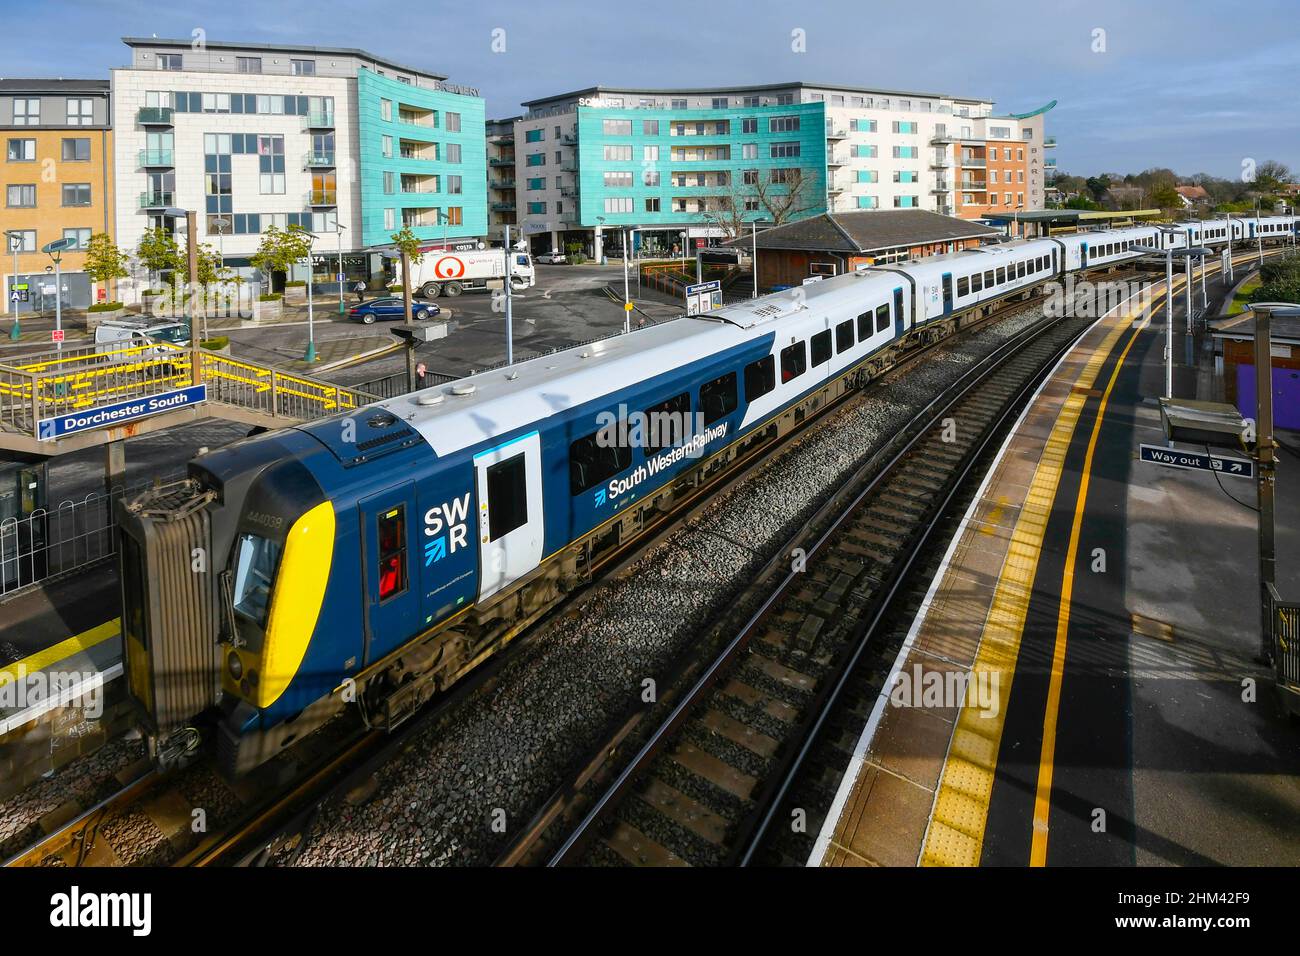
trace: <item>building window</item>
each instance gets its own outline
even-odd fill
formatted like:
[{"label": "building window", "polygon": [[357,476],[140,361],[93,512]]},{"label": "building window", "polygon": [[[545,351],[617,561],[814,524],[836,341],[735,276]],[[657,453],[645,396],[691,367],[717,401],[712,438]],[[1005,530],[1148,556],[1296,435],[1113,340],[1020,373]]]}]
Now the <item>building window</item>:
[{"label": "building window", "polygon": [[384,211],[384,226],[385,230],[394,230],[396,227],[396,222],[395,209],[391,208],[386,208]]},{"label": "building window", "polygon": [[729,100],[725,97],[714,97],[712,100],[712,109],[727,109],[729,106]]},{"label": "building window", "polygon": [[602,128],[604,135],[611,136],[630,136],[632,133],[632,121],[627,119],[604,119],[602,122]]},{"label": "building window", "polygon": [[381,118],[383,121],[390,122],[392,121],[392,101],[388,99],[380,99],[381,113]]},{"label": "building window", "polygon": [[659,135],[659,120],[645,120],[643,123],[643,135],[651,135],[655,136]]},{"label": "building window", "polygon": [[526,166],[532,167],[545,165],[545,153],[540,152],[526,155]]},{"label": "building window", "polygon": [[645,201],[645,212],[661,212],[661,199],[656,197],[657,198],[647,198]]},{"label": "building window", "polygon": [[[11,162],[26,162],[35,161],[35,139],[8,139],[7,160]],[[65,155],[67,151],[66,145],[69,141],[65,140]]]},{"label": "building window", "polygon": [[66,103],[66,124],[70,126],[88,126],[93,124],[93,100],[89,98],[67,98]]},{"label": "building window", "polygon": [[31,208],[36,206],[36,186],[32,185],[8,185],[7,190],[7,206],[11,208]]},{"label": "building window", "polygon": [[799,130],[800,126],[800,118],[797,116],[780,116],[769,119],[769,132],[794,132]]},{"label": "building window", "polygon": [[546,188],[546,182],[545,177],[536,177],[526,179],[526,189],[530,191],[543,190]]},{"label": "building window", "polygon": [[894,133],[905,134],[913,134],[917,132],[917,124],[913,122],[894,121],[892,125]]},{"label": "building window", "polygon": [[657,187],[661,185],[661,175],[659,171],[651,170],[646,170],[643,174],[643,185],[650,187]]},{"label": "building window", "polygon": [[381,135],[381,149],[383,158],[392,158],[393,154],[393,137],[390,135]]},{"label": "building window", "polygon": [[604,185],[608,188],[631,188],[633,185],[633,174],[629,171],[617,171],[615,172],[605,172],[603,176]]},{"label": "building window", "polygon": [[758,122],[757,118],[743,118],[741,130],[743,134],[757,134],[758,130]]},{"label": "building window", "polygon": [[872,196],[857,196],[857,208],[862,209],[873,209],[878,207],[878,201],[876,197]]},{"label": "building window", "polygon": [[176,71],[182,70],[182,56],[179,54],[156,54],[155,68],[159,70]]},{"label": "building window", "polygon": [[[17,251],[21,253],[36,252],[36,230],[12,230],[9,234],[17,237],[18,241],[18,247]],[[7,242],[4,250],[11,254],[14,250]]]},{"label": "building window", "polygon": [[628,145],[607,145],[603,147],[603,157],[605,161],[624,162],[628,162],[632,161],[632,146]]},{"label": "building window", "polygon": [[316,64],[315,60],[309,59],[291,59],[291,71],[293,75],[300,76],[312,76],[316,74]]},{"label": "building window", "polygon": [[757,212],[760,208],[760,203],[758,199],[754,197],[746,197],[743,202],[744,211],[749,212]]},{"label": "building window", "polygon": [[262,61],[260,57],[236,57],[236,72],[246,74],[258,74],[262,73]]},{"label": "building window", "polygon": [[688,101],[685,99],[670,99],[670,108],[674,110],[683,110],[688,109]]},{"label": "building window", "polygon": [[91,228],[64,228],[63,233],[63,239],[73,239],[76,244],[68,248],[71,250],[83,250],[87,248],[89,243],[92,232]]},{"label": "building window", "polygon": [[758,159],[758,144],[742,144],[742,159],[749,160]]},{"label": "building window", "polygon": [[62,189],[62,205],[66,207],[81,206],[91,206],[91,185],[87,184],[63,184]]},{"label": "building window", "polygon": [[537,128],[528,130],[525,132],[525,142],[540,142],[544,140],[544,128]]},{"label": "building window", "polygon": [[36,98],[14,98],[13,103],[13,122],[14,126],[35,125],[40,125],[40,100]]},{"label": "building window", "polygon": [[445,115],[445,129],[449,132],[461,132],[461,114],[457,112],[447,112]]},{"label": "building window", "polygon": [[393,171],[383,171],[383,188],[384,194],[391,195],[395,193],[395,175]]},{"label": "building window", "polygon": [[462,162],[461,144],[456,143],[448,143],[446,147],[446,162],[458,164]]},{"label": "building window", "polygon": [[759,171],[756,169],[746,169],[742,171],[742,184],[748,186],[758,185],[759,181]]},{"label": "building window", "polygon": [[604,211],[608,213],[629,213],[633,212],[633,201],[631,197],[611,197],[604,200]]},{"label": "building window", "polygon": [[776,95],[776,104],[779,106],[793,105],[794,101],[794,95],[791,93],[781,93]]},{"label": "building window", "polygon": [[452,226],[458,226],[463,224],[463,207],[453,206],[448,206],[446,212],[446,224]]},{"label": "building window", "polygon": [[773,158],[791,158],[800,156],[800,142],[785,142],[783,143],[773,143],[770,147],[770,156]]},{"label": "building window", "polygon": [[463,194],[463,180],[461,175],[448,175],[447,180],[448,187],[446,191],[450,194]]},{"label": "building window", "polygon": [[643,162],[655,162],[659,161],[659,146],[655,145],[643,147]]},{"label": "building window", "polygon": [[528,202],[528,213],[531,215],[545,215],[546,211],[546,202],[542,201]]},{"label": "building window", "polygon": [[62,161],[88,162],[90,158],[90,138],[63,138],[62,143]]}]

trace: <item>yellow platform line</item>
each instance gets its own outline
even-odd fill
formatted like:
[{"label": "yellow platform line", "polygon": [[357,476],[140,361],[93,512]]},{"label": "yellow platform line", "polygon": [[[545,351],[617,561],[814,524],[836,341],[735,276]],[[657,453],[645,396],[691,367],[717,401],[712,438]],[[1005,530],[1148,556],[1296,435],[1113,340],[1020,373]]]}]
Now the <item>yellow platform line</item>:
[{"label": "yellow platform line", "polygon": [[1099,404],[1088,444],[1077,495],[1063,575],[1040,755],[1040,765],[1036,791],[1030,862],[1030,866],[1046,866],[1051,791],[1054,772],[1054,757],[1061,689],[1063,678],[1076,560],[1096,445],[1111,394],[1132,347],[1142,329],[1149,322],[1149,318],[1137,327],[1116,362]]},{"label": "yellow platform line", "polygon": [[43,670],[50,665],[66,659],[79,652],[88,650],[121,633],[120,618],[115,618],[86,631],[62,641],[12,664],[0,669],[0,684],[9,683],[22,677]]},{"label": "yellow platform line", "polygon": [[[981,856],[1000,745],[1029,604],[1046,530],[1077,424],[1089,397],[1080,391],[1090,389],[1122,336],[1131,329],[1140,312],[1131,309],[1111,330],[1089,358],[1064,403],[1046,443],[1020,515],[1012,531],[1008,552],[999,576],[974,665],[976,686],[988,686],[998,697],[994,714],[974,702],[964,702],[955,726],[919,861],[924,866],[978,866]],[[1134,338],[1150,320],[1148,316],[1133,332]]]}]

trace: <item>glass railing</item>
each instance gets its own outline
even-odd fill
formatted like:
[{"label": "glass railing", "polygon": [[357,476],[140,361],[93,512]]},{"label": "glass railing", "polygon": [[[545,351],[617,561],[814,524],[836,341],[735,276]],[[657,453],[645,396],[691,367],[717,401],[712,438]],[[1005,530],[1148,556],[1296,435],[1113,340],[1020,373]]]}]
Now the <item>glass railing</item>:
[{"label": "glass railing", "polygon": [[174,154],[172,149],[146,149],[139,152],[139,166],[170,166],[174,165]]},{"label": "glass railing", "polygon": [[169,191],[159,191],[155,192],[145,192],[140,194],[139,199],[139,208],[149,208],[166,207],[174,205],[173,198],[173,193]]},{"label": "glass railing", "polygon": [[307,153],[304,161],[307,167],[331,167],[335,165],[335,153],[331,151],[315,151]]},{"label": "glass railing", "polygon": [[335,127],[334,117],[332,112],[309,112],[306,117],[306,123],[308,127]]},{"label": "glass railing", "polygon": [[145,107],[138,110],[138,119],[141,124],[158,124],[171,125],[173,121],[173,109],[169,107]]},{"label": "glass railing", "polygon": [[336,190],[313,190],[308,193],[308,205],[337,205]]}]

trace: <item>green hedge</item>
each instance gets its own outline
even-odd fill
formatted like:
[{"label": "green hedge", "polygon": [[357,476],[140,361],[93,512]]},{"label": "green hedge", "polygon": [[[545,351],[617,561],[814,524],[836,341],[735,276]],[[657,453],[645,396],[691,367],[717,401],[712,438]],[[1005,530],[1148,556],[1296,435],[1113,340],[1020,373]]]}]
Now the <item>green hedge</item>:
[{"label": "green hedge", "polygon": [[280,301],[282,298],[282,293],[267,293],[259,296],[259,301],[268,302]]},{"label": "green hedge", "polygon": [[219,350],[229,346],[229,337],[222,336],[207,340],[200,343],[202,348],[210,350]]},{"label": "green hedge", "polygon": [[116,311],[125,308],[121,302],[105,302],[91,305],[87,310],[90,313],[98,313]]},{"label": "green hedge", "polygon": [[302,287],[306,288],[306,280],[292,280],[285,283],[285,288],[295,287],[293,288]]}]

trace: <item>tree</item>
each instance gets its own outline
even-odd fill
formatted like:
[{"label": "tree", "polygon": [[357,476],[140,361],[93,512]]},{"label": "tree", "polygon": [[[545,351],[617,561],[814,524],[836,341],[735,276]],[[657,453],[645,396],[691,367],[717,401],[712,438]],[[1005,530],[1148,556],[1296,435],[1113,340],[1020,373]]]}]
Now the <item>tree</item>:
[{"label": "tree", "polygon": [[1259,192],[1270,195],[1280,193],[1283,187],[1292,181],[1292,174],[1287,166],[1277,161],[1267,160],[1255,166],[1253,183],[1254,189]]},{"label": "tree", "polygon": [[[299,226],[291,225],[283,231],[272,225],[264,234],[258,249],[249,259],[250,264],[261,271],[266,275],[268,292],[275,272],[288,272],[292,265],[310,256],[312,236]],[[204,266],[200,265],[200,275]]]},{"label": "tree", "polygon": [[1098,210],[1101,208],[1099,204],[1084,196],[1075,196],[1066,200],[1063,207],[1067,209],[1088,210]]},{"label": "tree", "polygon": [[1172,180],[1157,183],[1150,189],[1150,200],[1153,205],[1163,210],[1170,210],[1181,207],[1182,203],[1181,198],[1174,185]]},{"label": "tree", "polygon": [[1094,202],[1100,205],[1110,187],[1112,181],[1110,177],[1106,175],[1098,177],[1089,177],[1085,182],[1085,187],[1090,194]]},{"label": "tree", "polygon": [[755,182],[748,184],[736,182],[733,175],[725,192],[718,196],[716,202],[708,211],[708,215],[716,221],[729,241],[747,234],[751,219],[763,219],[776,225],[795,220],[814,207],[809,200],[813,181],[801,167],[781,169],[782,180],[773,181],[770,174],[766,176],[756,170]]},{"label": "tree", "polygon": [[390,236],[401,255],[401,266],[405,315],[408,321],[412,311],[411,266],[420,262],[423,258],[423,254],[420,248],[420,241],[414,234],[409,225],[404,225],[401,231]]},{"label": "tree", "polygon": [[106,300],[108,297],[108,286],[111,281],[129,276],[128,266],[129,258],[113,241],[107,233],[96,233],[91,236],[88,244],[83,268],[90,279],[103,285]]},{"label": "tree", "polygon": [[151,288],[154,286],[154,279],[163,273],[180,268],[182,257],[174,235],[159,225],[144,232],[136,249],[136,257],[147,273]]},{"label": "tree", "polygon": [[[197,247],[198,283],[205,288],[213,284],[227,280],[231,270],[224,266],[220,252],[210,244],[204,243]],[[185,281],[190,282],[188,262],[187,258],[182,264],[182,273]]]}]

